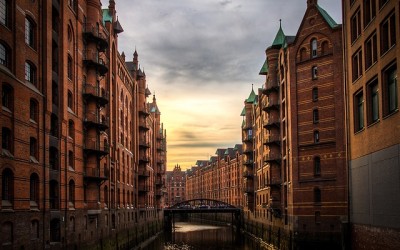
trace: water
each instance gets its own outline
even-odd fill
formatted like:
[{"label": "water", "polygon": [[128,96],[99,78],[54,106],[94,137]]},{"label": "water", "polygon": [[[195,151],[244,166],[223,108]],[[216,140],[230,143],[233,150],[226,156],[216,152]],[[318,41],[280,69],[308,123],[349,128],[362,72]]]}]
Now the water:
[{"label": "water", "polygon": [[171,233],[164,233],[161,235],[154,241],[142,249],[147,250],[205,250],[203,249],[212,250],[260,250],[262,249],[257,242],[234,232],[230,226],[218,226],[206,224],[182,222],[177,222],[176,225],[175,232]]}]

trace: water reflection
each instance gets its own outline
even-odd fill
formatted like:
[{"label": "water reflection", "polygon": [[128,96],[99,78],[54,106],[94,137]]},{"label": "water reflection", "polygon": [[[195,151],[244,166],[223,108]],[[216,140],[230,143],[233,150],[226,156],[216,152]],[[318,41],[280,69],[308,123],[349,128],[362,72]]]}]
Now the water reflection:
[{"label": "water reflection", "polygon": [[175,223],[175,232],[168,234],[164,233],[153,242],[143,249],[148,250],[205,250],[203,249],[212,250],[255,250],[262,249],[257,243],[246,238],[239,234],[236,234],[232,228],[228,226],[218,226],[194,223],[180,222]]}]

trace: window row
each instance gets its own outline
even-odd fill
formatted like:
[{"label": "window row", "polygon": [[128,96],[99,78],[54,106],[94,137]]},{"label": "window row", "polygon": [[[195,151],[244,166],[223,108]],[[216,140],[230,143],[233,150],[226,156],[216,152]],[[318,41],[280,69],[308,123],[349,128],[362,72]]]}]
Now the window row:
[{"label": "window row", "polygon": [[[300,50],[300,61],[302,61],[306,60],[310,58],[316,58],[318,55],[318,42],[316,38],[312,38],[310,44],[310,53],[308,56],[307,49],[304,47],[303,46]],[[321,42],[320,49],[320,55],[326,55],[329,51],[329,42],[326,40],[325,40]]]},{"label": "window row", "polygon": [[[395,12],[393,11],[379,24],[380,40],[380,50],[381,56],[393,46],[395,45],[396,41],[396,23]],[[352,44],[359,37],[360,37],[362,32],[361,28],[361,24],[360,9],[351,17],[351,40]],[[375,51],[375,56],[377,49],[377,36],[375,31],[367,40],[369,41],[365,45],[373,51]]]},{"label": "window row", "polygon": [[[365,128],[365,119],[367,120],[367,124],[370,125],[378,121],[380,117],[380,104],[382,107],[383,116],[390,115],[398,110],[398,95],[397,72],[397,67],[395,63],[384,70],[381,74],[381,84],[379,84],[379,78],[375,77],[367,83],[366,90],[362,89],[355,93],[353,98],[354,114],[354,127],[355,133]],[[382,89],[381,94],[379,94],[379,89]]]}]

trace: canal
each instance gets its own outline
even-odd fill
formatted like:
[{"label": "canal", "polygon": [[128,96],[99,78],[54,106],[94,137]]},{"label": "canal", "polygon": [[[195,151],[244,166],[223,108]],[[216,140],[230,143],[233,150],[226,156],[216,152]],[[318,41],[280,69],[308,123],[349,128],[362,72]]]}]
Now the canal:
[{"label": "canal", "polygon": [[191,222],[176,222],[175,227],[175,231],[171,233],[167,233],[165,232],[159,235],[156,239],[146,246],[141,248],[145,250],[205,250],[203,249],[212,250],[259,250],[263,249],[258,242],[240,234],[236,234],[230,226],[219,226],[201,223]]}]

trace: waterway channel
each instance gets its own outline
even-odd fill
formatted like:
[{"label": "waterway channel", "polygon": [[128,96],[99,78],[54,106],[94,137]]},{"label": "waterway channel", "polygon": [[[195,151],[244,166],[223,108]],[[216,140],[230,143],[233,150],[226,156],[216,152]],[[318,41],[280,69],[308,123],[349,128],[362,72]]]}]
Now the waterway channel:
[{"label": "waterway channel", "polygon": [[258,242],[242,234],[237,234],[229,225],[225,226],[212,225],[208,224],[192,222],[176,222],[174,232],[170,233],[162,233],[153,241],[146,246],[145,246],[140,249],[147,250],[215,250],[259,250],[263,249]]}]

